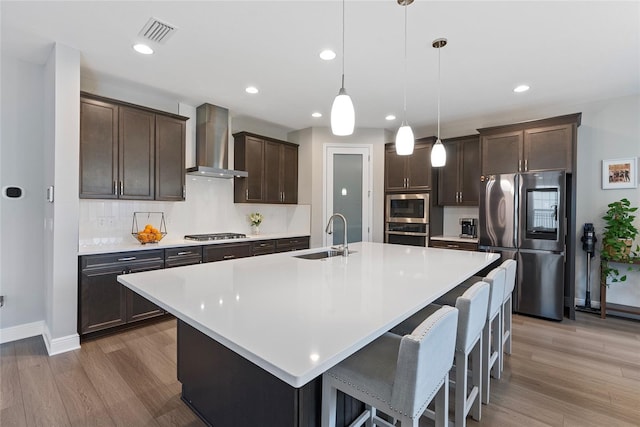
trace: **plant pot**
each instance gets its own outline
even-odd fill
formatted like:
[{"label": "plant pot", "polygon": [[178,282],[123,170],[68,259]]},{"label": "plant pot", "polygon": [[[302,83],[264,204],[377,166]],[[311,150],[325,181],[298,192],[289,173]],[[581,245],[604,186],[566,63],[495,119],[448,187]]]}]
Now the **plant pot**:
[{"label": "plant pot", "polygon": [[252,233],[253,235],[257,235],[260,234],[260,230],[258,225],[252,225]]},{"label": "plant pot", "polygon": [[618,239],[619,241],[624,243],[624,247],[616,247],[609,245],[605,245],[606,252],[609,256],[609,258],[613,260],[618,259],[627,259],[630,254],[633,242],[633,240],[629,239]]}]

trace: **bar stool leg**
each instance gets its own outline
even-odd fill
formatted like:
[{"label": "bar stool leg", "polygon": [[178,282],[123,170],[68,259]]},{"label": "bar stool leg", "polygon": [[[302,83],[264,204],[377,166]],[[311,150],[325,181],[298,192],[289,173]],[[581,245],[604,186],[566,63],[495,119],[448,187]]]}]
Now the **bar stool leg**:
[{"label": "bar stool leg", "polygon": [[444,378],[444,382],[440,389],[437,393],[435,399],[435,427],[448,427],[448,409],[449,387],[449,374],[447,373]]},{"label": "bar stool leg", "polygon": [[473,419],[479,421],[481,417],[482,377],[482,352],[483,340],[481,335],[477,343],[474,347],[471,353],[472,384],[472,387],[478,386],[477,387],[479,395],[475,400],[470,411]]},{"label": "bar stool leg", "polygon": [[465,411],[467,396],[467,382],[468,360],[468,356],[465,352],[456,349],[455,356],[455,362],[456,366],[455,371],[456,378],[454,395],[455,397],[455,427],[466,427],[466,416]]},{"label": "bar stool leg", "polygon": [[323,382],[322,389],[322,404],[321,423],[322,427],[335,427],[336,419],[337,389]]}]

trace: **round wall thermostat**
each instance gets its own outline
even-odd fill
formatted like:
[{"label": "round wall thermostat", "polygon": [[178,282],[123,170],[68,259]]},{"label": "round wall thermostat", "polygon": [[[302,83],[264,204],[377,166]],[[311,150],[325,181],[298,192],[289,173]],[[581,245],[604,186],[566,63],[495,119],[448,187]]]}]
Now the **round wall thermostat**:
[{"label": "round wall thermostat", "polygon": [[3,189],[3,196],[10,199],[19,199],[23,197],[24,193],[23,189],[21,187],[15,186],[5,186]]}]

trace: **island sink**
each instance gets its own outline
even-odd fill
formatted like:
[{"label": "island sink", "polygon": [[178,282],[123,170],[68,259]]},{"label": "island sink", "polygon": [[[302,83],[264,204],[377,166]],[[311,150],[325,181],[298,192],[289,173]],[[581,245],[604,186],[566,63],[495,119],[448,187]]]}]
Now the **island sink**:
[{"label": "island sink", "polygon": [[[310,260],[325,259],[330,257],[339,256],[343,256],[343,250],[337,249],[331,249],[327,250],[322,250],[322,251],[305,254],[298,255],[294,255],[294,257],[304,259],[312,259]],[[356,252],[354,251],[350,251],[351,254]]]}]

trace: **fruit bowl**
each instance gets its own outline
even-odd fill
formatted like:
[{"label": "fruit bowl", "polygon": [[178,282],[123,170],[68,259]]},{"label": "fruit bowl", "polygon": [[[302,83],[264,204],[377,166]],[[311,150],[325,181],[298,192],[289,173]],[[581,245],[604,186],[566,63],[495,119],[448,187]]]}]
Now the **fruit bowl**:
[{"label": "fruit bowl", "polygon": [[[154,243],[158,243],[167,234],[163,212],[134,212],[132,227],[132,236],[138,240],[141,244]],[[143,226],[139,226],[139,224],[144,224]]]}]

